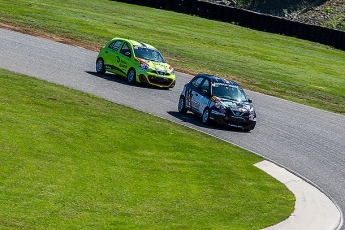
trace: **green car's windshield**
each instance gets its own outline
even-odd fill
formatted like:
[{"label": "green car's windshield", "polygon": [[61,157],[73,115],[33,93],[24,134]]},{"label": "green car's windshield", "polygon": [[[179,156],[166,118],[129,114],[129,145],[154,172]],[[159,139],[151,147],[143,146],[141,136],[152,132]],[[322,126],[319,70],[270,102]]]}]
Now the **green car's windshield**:
[{"label": "green car's windshield", "polygon": [[146,47],[140,46],[134,46],[134,52],[136,57],[141,58],[147,60],[158,62],[165,62],[164,58],[162,56],[158,50],[152,49]]},{"label": "green car's windshield", "polygon": [[216,83],[217,84],[212,84],[212,95],[215,96],[226,99],[234,100],[239,101],[247,101],[246,95],[245,94],[242,89],[236,86],[233,86],[228,84],[224,84]]}]

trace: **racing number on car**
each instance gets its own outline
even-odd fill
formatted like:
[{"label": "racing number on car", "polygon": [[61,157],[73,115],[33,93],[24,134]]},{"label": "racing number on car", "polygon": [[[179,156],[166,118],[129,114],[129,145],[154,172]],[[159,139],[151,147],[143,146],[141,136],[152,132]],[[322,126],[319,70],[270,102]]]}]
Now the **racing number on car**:
[{"label": "racing number on car", "polygon": [[192,95],[193,97],[192,90],[189,88],[187,88],[186,93],[186,105],[187,107],[191,107],[192,101]]},{"label": "racing number on car", "polygon": [[121,62],[120,61],[120,57],[118,56],[116,56],[117,60],[117,63]]},{"label": "racing number on car", "polygon": [[192,99],[191,97],[192,101],[191,103],[192,109],[193,109],[197,112],[199,112],[200,105],[199,98],[200,100],[200,95],[197,93],[195,91],[193,95],[192,93]]},{"label": "racing number on car", "polygon": [[127,70],[127,62],[123,60],[121,60],[119,66],[125,73]]}]

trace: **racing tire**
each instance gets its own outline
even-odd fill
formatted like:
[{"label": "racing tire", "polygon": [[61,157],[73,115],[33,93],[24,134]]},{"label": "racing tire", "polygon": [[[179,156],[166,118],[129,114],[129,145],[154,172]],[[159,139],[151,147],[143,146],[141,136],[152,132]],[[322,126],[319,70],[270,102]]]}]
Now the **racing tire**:
[{"label": "racing tire", "polygon": [[185,106],[186,105],[185,102],[185,97],[181,95],[179,99],[178,108],[178,112],[182,114],[184,114],[188,111],[187,110]]},{"label": "racing tire", "polygon": [[127,74],[127,80],[129,83],[134,84],[136,81],[136,73],[134,69],[132,68],[130,68]]},{"label": "racing tire", "polygon": [[205,124],[209,124],[210,122],[210,110],[209,108],[205,108],[205,109],[202,116],[202,122]]},{"label": "racing tire", "polygon": [[176,79],[170,86],[170,88],[174,88],[174,87],[176,83]]},{"label": "racing tire", "polygon": [[104,64],[104,60],[102,58],[98,58],[96,62],[96,72],[100,74],[104,74],[106,72]]},{"label": "racing tire", "polygon": [[255,128],[256,123],[252,123],[252,124],[244,128],[243,129],[244,132],[249,132]]}]

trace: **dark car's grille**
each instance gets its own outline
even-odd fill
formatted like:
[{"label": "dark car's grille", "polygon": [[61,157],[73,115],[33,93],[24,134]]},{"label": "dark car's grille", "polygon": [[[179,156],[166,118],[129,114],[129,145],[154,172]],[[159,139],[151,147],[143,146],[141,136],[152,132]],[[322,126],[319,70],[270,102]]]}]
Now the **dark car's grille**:
[{"label": "dark car's grille", "polygon": [[217,116],[215,119],[217,123],[224,124],[230,126],[240,126],[244,127],[253,122],[254,121],[250,121],[248,117],[234,116],[227,117],[221,116]]},{"label": "dark car's grille", "polygon": [[167,86],[171,84],[173,80],[174,79],[170,79],[165,77],[158,77],[151,75],[149,75],[148,78],[150,83],[154,84]]},{"label": "dark car's grille", "polygon": [[236,111],[232,111],[230,110],[234,116],[238,117],[242,117],[249,116],[249,112],[244,112]]}]

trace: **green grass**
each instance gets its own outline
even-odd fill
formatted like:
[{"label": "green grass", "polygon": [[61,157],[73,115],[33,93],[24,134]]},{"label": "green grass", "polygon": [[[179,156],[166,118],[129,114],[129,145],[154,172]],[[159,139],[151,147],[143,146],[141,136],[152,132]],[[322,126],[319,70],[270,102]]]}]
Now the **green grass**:
[{"label": "green grass", "polygon": [[29,33],[54,35],[70,43],[77,42],[86,47],[93,47],[96,51],[109,40],[114,37],[124,37],[147,42],[157,47],[174,67],[180,71],[193,74],[201,72],[210,73],[235,80],[242,84],[245,88],[338,113],[345,114],[345,53],[327,46],[290,37],[266,33],[240,27],[232,24],[212,21],[194,16],[187,15],[113,1],[103,0],[77,0],[61,1],[47,0],[43,1],[33,0],[9,0],[0,2],[0,22],[11,24]]},{"label": "green grass", "polygon": [[217,139],[163,119],[103,100],[94,96],[25,76],[0,70],[0,206],[0,229],[210,229],[258,229],[280,222],[289,216],[294,208],[294,196],[285,186],[254,166],[261,158],[239,148]]}]

